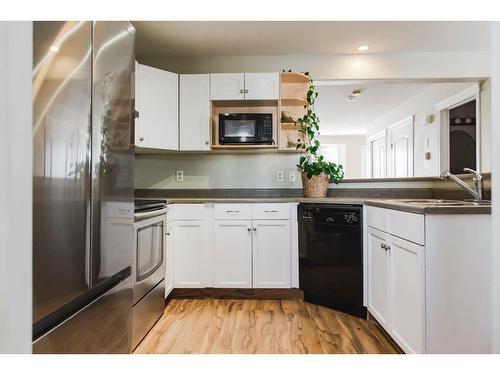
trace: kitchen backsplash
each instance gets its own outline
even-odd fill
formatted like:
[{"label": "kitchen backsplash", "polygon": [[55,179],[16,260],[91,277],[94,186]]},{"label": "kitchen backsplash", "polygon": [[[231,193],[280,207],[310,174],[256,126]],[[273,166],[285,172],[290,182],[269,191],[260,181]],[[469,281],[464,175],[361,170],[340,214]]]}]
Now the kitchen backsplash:
[{"label": "kitchen backsplash", "polygon": [[[135,189],[199,189],[258,188],[301,188],[300,173],[296,167],[300,155],[287,153],[229,154],[184,153],[180,154],[171,153],[167,154],[160,154],[136,155],[135,170]],[[183,182],[176,182],[176,171],[183,171]],[[277,171],[283,172],[283,182],[277,182]],[[290,173],[295,177],[295,181],[289,181]]]}]

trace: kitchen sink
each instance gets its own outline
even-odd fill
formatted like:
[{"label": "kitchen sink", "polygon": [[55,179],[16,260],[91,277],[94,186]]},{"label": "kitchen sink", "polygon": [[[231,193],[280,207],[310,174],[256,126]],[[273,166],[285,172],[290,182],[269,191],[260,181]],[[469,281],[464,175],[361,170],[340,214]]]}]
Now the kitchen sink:
[{"label": "kitchen sink", "polygon": [[433,206],[486,206],[491,205],[491,201],[483,200],[478,202],[470,200],[457,200],[435,199],[394,199],[390,201],[399,203],[416,205]]}]

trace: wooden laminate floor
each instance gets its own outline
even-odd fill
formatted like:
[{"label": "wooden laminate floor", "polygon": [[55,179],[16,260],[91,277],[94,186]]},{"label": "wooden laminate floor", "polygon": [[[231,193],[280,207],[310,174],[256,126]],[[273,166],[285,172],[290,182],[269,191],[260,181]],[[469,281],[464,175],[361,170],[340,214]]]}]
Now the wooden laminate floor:
[{"label": "wooden laminate floor", "polygon": [[236,353],[240,354],[253,353],[267,354],[288,353],[398,353],[373,322],[343,314],[333,310],[296,300],[239,300],[217,299],[173,299],[167,304],[164,314],[136,349],[134,353]]}]

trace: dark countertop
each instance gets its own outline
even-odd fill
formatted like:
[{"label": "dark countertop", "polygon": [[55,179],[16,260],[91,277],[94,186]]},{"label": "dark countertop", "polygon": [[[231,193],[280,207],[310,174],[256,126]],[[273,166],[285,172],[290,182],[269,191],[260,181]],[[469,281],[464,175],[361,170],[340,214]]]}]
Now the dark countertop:
[{"label": "dark countertop", "polygon": [[472,202],[459,201],[453,200],[447,200],[411,199],[382,199],[380,200],[365,200],[366,205],[390,209],[420,214],[491,214],[491,204],[475,204]]},{"label": "dark countertop", "polygon": [[[150,198],[139,198],[146,200],[152,199],[157,200],[163,200],[168,204],[222,203],[285,203],[289,202],[306,203],[341,204],[366,205],[420,214],[491,214],[491,205],[475,205],[470,202],[443,200],[415,199],[370,199],[358,197],[346,198],[327,197],[323,198],[285,197],[279,197],[237,198],[204,198],[200,197],[192,198],[186,197],[178,198],[152,197]],[[453,202],[461,204],[445,204],[445,202]]]}]

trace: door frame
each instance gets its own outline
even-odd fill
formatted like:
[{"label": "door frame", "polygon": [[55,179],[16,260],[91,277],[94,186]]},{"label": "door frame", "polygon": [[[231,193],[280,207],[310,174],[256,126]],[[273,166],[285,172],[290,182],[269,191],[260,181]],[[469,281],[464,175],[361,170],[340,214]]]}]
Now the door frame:
[{"label": "door frame", "polygon": [[440,137],[439,148],[440,158],[439,165],[440,171],[449,170],[450,166],[449,153],[450,148],[449,139],[449,111],[454,108],[472,101],[476,99],[476,170],[481,171],[481,115],[480,110],[481,106],[480,99],[480,83],[476,83],[457,93],[434,104],[436,112],[439,112],[440,126]]}]

